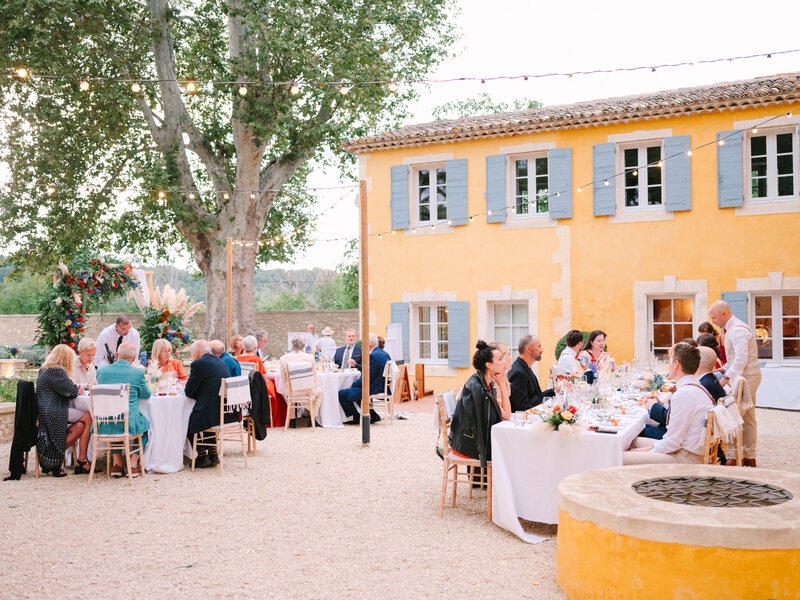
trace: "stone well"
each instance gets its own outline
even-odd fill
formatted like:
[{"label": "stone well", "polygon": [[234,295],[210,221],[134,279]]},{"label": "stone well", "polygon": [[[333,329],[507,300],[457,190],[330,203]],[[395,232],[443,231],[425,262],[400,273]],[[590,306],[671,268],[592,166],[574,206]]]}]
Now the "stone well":
[{"label": "stone well", "polygon": [[685,600],[762,599],[800,599],[800,474],[760,469],[703,465],[641,465],[589,471],[564,479],[559,486],[559,515],[557,557],[557,582],[570,599],[678,599]]}]

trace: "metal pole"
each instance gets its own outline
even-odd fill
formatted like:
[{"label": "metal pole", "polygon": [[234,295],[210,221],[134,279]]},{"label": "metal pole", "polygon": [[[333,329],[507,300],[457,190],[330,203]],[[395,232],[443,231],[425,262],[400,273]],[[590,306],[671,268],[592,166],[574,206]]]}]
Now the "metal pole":
[{"label": "metal pole", "polygon": [[226,344],[227,348],[230,348],[232,339],[232,237],[227,237],[227,270],[226,274],[227,292],[227,327],[226,331],[227,337]]},{"label": "metal pole", "polygon": [[368,265],[368,238],[367,215],[367,189],[365,180],[361,180],[359,190],[360,206],[360,287],[361,323],[362,357],[362,387],[361,414],[362,448],[370,445],[370,403],[369,399],[370,391],[369,323]]}]

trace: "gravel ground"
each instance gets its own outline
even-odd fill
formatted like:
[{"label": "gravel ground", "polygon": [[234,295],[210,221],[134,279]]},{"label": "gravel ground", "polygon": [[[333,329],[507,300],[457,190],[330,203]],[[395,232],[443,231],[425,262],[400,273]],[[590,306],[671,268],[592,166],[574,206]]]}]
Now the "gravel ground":
[{"label": "gravel ground", "polygon": [[[165,475],[151,474],[129,485],[126,480],[108,480],[104,474],[90,486],[85,475],[62,478],[24,476],[21,481],[0,483],[0,528],[4,541],[1,598],[83,598],[90,597],[157,598],[243,597],[264,598],[490,598],[564,598],[555,581],[556,527],[526,523],[527,530],[551,539],[532,546],[486,521],[485,492],[477,492],[471,501],[461,496],[455,508],[446,507],[443,520],[437,516],[443,463],[435,456],[431,414],[411,413],[410,420],[373,426],[371,447],[362,450],[358,428],[312,431],[308,429],[271,432],[246,470],[237,444],[228,445],[223,475],[216,469]],[[759,460],[762,467],[798,471],[800,413],[759,409]],[[0,464],[7,465],[10,443],[0,445]]]}]

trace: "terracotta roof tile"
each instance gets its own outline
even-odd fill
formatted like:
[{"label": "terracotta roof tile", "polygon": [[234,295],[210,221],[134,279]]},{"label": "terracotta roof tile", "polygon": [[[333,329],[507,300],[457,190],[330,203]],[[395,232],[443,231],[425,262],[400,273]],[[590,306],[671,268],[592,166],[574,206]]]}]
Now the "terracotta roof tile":
[{"label": "terracotta roof tile", "polygon": [[726,110],[755,105],[773,105],[800,100],[800,72],[797,72],[704,86],[560,105],[411,125],[399,129],[361,138],[343,143],[342,148],[356,154],[376,151],[429,145],[456,140],[470,140],[509,136],[522,133],[584,127],[716,110]]}]

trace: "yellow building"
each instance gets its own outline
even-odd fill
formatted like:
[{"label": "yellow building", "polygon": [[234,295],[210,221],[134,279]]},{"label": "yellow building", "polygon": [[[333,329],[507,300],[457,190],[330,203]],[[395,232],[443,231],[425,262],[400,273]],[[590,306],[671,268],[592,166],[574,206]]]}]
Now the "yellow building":
[{"label": "yellow building", "polygon": [[674,341],[695,336],[711,302],[724,297],[738,315],[756,328],[765,369],[759,405],[773,384],[800,375],[791,365],[800,364],[800,180],[800,72],[729,83],[410,126],[349,142],[343,147],[359,156],[360,177],[366,181],[368,193],[371,328],[381,333],[388,323],[401,323],[405,361],[426,363],[426,379],[436,391],[459,387],[471,372],[471,358],[477,339],[506,341],[513,347],[524,332],[539,335],[546,349],[538,374],[547,374],[557,340],[571,328],[607,331],[609,348],[619,362],[662,355]]}]

